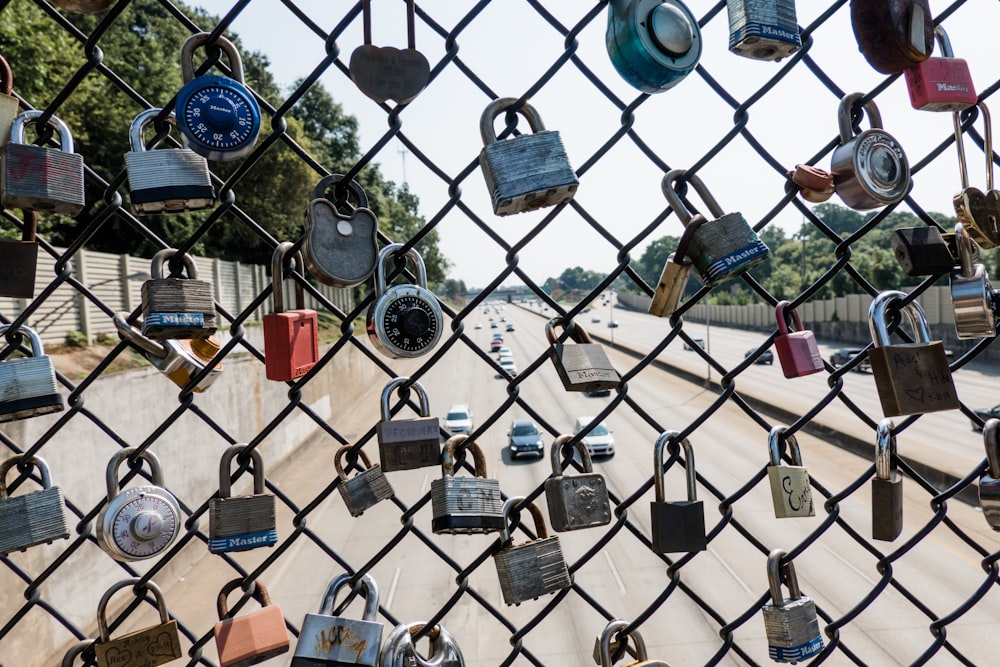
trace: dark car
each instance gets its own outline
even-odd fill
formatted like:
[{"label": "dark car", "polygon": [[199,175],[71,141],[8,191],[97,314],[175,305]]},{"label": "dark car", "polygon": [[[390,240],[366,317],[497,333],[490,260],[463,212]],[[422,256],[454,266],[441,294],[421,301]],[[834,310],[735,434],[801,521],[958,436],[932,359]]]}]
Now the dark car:
[{"label": "dark car", "polygon": [[544,457],[544,444],[540,433],[532,420],[528,419],[516,419],[512,423],[508,433],[508,446],[511,459],[527,455],[540,457]]},{"label": "dark car", "polygon": [[[767,349],[754,360],[754,364],[763,364],[772,365],[774,360],[772,349]],[[751,356],[756,352],[756,348],[749,350],[745,353],[745,359]]]},{"label": "dark car", "polygon": [[[994,418],[1000,418],[1000,405],[997,405],[989,409],[975,409],[974,411],[976,415],[985,422]],[[973,430],[978,431],[982,431],[982,426],[978,423],[972,420],[970,420]]]},{"label": "dark car", "polygon": [[[704,340],[700,338],[694,338],[692,342],[700,348],[704,350],[705,346]],[[690,345],[686,340],[683,345],[683,349],[686,351],[693,351],[695,348]]]},{"label": "dark car", "polygon": [[[862,348],[852,349],[845,349],[836,350],[830,357],[829,362],[835,369],[846,364],[853,358],[862,352]],[[863,358],[852,370],[859,372],[871,372],[870,361],[866,353]]]}]

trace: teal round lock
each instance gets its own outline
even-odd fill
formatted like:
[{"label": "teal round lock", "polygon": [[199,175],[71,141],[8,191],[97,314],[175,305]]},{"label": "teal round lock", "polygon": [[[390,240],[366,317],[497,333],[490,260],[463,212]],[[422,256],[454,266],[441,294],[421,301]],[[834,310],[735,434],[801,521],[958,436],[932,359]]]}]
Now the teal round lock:
[{"label": "teal round lock", "polygon": [[611,61],[617,71],[628,83],[642,92],[651,93],[663,92],[675,86],[697,66],[702,50],[700,27],[693,14],[680,0],[610,0],[609,5],[609,20],[606,35],[606,44]]}]

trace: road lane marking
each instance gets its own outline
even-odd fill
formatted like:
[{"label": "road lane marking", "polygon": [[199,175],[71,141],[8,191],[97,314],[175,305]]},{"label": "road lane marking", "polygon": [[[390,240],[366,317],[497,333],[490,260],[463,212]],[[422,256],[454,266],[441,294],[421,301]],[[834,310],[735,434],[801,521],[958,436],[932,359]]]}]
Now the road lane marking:
[{"label": "road lane marking", "polygon": [[384,606],[386,609],[390,609],[394,599],[401,570],[397,567],[394,572],[390,586]]},{"label": "road lane marking", "polygon": [[421,486],[419,495],[422,496],[426,493],[429,478],[429,474],[425,472]]},{"label": "road lane marking", "polygon": [[707,549],[718,561],[721,565],[744,590],[751,596],[755,595],[754,591],[749,586],[729,565],[714,548],[710,547]]},{"label": "road lane marking", "polygon": [[601,550],[605,558],[610,571],[622,595],[626,593],[626,587],[615,565],[611,556],[607,550]]}]

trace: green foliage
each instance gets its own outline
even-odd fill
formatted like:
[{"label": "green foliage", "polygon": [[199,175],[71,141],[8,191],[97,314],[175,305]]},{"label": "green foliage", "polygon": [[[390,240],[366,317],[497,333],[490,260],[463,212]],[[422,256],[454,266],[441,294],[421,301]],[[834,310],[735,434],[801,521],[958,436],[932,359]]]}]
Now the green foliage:
[{"label": "green foliage", "polygon": [[607,277],[607,274],[603,274],[583,269],[582,267],[578,267],[568,268],[559,276],[558,281],[565,290],[589,291],[594,289],[597,285]]},{"label": "green foliage", "polygon": [[66,333],[64,343],[67,347],[76,348],[80,348],[87,347],[88,343],[87,337],[82,331],[72,330]]}]

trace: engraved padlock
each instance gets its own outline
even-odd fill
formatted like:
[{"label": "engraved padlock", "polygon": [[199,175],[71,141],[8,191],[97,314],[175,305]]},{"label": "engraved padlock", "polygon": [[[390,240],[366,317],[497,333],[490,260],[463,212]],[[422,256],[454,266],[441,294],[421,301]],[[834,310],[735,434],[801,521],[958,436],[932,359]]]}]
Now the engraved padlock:
[{"label": "engraved padlock", "polygon": [[914,343],[889,345],[888,309],[908,296],[902,291],[885,291],[874,298],[869,309],[869,325],[874,344],[868,354],[883,414],[887,417],[956,409],[960,407],[951,372],[942,341],[931,341],[930,330],[921,307],[916,301],[909,302],[900,308],[900,315],[907,320],[914,335]]},{"label": "engraved padlock", "polygon": [[607,625],[601,634],[595,639],[594,660],[601,667],[614,667],[615,661],[612,656],[618,652],[622,641],[626,643],[623,650],[637,661],[621,665],[621,667],[669,667],[668,663],[658,660],[649,660],[645,643],[643,638],[637,630],[633,630],[625,637],[620,632],[629,625],[626,621],[619,619],[613,619]]},{"label": "engraved padlock", "polygon": [[[394,492],[387,478],[378,463],[373,465],[363,449],[352,450],[351,445],[344,445],[337,451],[334,461],[335,469],[340,480],[338,489],[346,507],[352,516],[356,517],[379,502],[394,496]],[[365,469],[349,479],[343,465],[343,456],[355,450],[357,457],[363,462]]]},{"label": "engraved padlock", "polygon": [[657,438],[654,448],[654,484],[655,500],[650,502],[651,528],[651,539],[653,551],[661,554],[707,550],[707,542],[703,502],[696,499],[696,472],[692,445],[686,437],[679,442],[684,451],[686,472],[687,501],[665,501],[663,455],[668,443],[679,435],[679,431],[665,431]]},{"label": "engraved padlock", "polygon": [[379,661],[383,623],[376,621],[379,603],[379,589],[374,579],[366,572],[358,582],[364,591],[365,601],[362,621],[333,615],[337,593],[343,587],[350,589],[352,576],[345,573],[334,578],[326,588],[318,614],[307,614],[304,619],[295,652],[289,667],[351,667],[357,665],[375,667]]},{"label": "engraved padlock", "polygon": [[[22,336],[27,336],[30,343],[31,356],[0,361],[0,422],[14,421],[65,410],[63,400],[58,391],[54,368],[51,357],[45,354],[42,342],[37,333],[30,327],[22,325],[17,332]],[[8,333],[10,325],[0,325],[0,338]]]},{"label": "engraved padlock", "polygon": [[987,469],[980,477],[978,487],[979,502],[985,519],[994,531],[1000,531],[1000,419],[993,418],[986,421],[983,431],[987,462]]},{"label": "engraved padlock", "polygon": [[646,93],[659,93],[674,87],[696,68],[702,52],[701,32],[697,19],[681,0],[611,0],[608,4],[608,24],[606,32],[606,47],[612,64],[625,81],[635,88]]},{"label": "engraved padlock", "polygon": [[959,161],[962,190],[953,197],[953,203],[957,219],[963,223],[967,232],[978,245],[986,249],[991,249],[1000,245],[1000,191],[993,190],[993,157],[991,117],[987,106],[982,102],[976,105],[983,118],[984,130],[984,152],[986,159],[986,193],[969,185],[964,146],[964,139],[960,114],[956,111],[953,116]]},{"label": "engraved padlock", "polygon": [[413,636],[423,631],[426,625],[425,621],[397,625],[386,640],[381,653],[381,667],[465,667],[464,657],[454,637],[440,624],[433,626],[426,635],[429,640],[429,654],[425,657],[419,653]]},{"label": "engraved padlock", "polygon": [[393,47],[374,47],[372,43],[370,0],[362,0],[364,44],[354,50],[350,58],[349,71],[351,78],[364,94],[379,103],[391,99],[402,105],[412,100],[426,87],[430,77],[430,68],[426,57],[415,48],[415,9],[414,0],[407,0],[407,28],[408,46],[404,51]]},{"label": "engraved padlock", "polygon": [[287,652],[290,647],[290,639],[280,607],[272,603],[267,589],[259,579],[254,581],[252,596],[260,604],[261,609],[241,616],[229,617],[228,595],[242,586],[243,578],[237,578],[227,583],[221,590],[217,599],[217,610],[220,621],[215,624],[213,631],[219,657],[220,667],[248,667]]},{"label": "engraved padlock", "polygon": [[[401,376],[390,380],[382,392],[381,401],[381,420],[376,426],[376,432],[379,448],[381,467],[384,472],[413,469],[440,465],[441,460],[440,427],[438,417],[431,417],[429,398],[423,386],[417,381],[410,382],[409,377]],[[392,392],[408,383],[410,390],[416,392],[419,400],[420,416],[416,419],[392,419],[389,402]]]},{"label": "engraved padlock", "polygon": [[[561,435],[555,439],[550,448],[552,475],[546,479],[543,486],[551,525],[554,531],[563,532],[600,526],[609,524],[612,518],[607,487],[603,474],[593,472],[592,456],[582,439],[567,447],[573,436]],[[565,468],[562,464],[563,452],[567,450],[580,454],[582,474],[564,475]]]},{"label": "engraved padlock", "polygon": [[[62,493],[59,487],[52,485],[49,468],[45,461],[39,456],[17,455],[0,462],[0,556],[5,556],[14,551],[23,551],[29,547],[69,537],[64,514]],[[15,466],[28,466],[38,469],[43,489],[12,497],[9,494],[6,481],[8,473]]]},{"label": "engraved padlock", "polygon": [[[182,657],[176,620],[170,618],[163,594],[159,587],[152,580],[144,582],[139,578],[130,578],[113,584],[101,597],[97,610],[97,619],[99,638],[94,645],[98,667],[156,667]],[[153,593],[159,613],[161,623],[111,639],[107,617],[107,606],[114,593],[125,588],[132,588],[141,586]]]},{"label": "engraved padlock", "polygon": [[588,332],[579,324],[571,321],[568,327],[570,337],[576,343],[568,345],[558,341],[555,328],[560,322],[560,318],[552,318],[545,325],[546,336],[550,345],[549,354],[558,375],[566,391],[587,392],[616,389],[620,384],[620,376],[609,360],[602,346],[593,342]]},{"label": "engraved padlock", "polygon": [[52,5],[73,13],[84,14],[91,14],[100,12],[109,8],[114,4],[115,0],[53,0]]},{"label": "engraved padlock", "polygon": [[709,287],[717,285],[749,269],[767,258],[769,249],[739,212],[725,213],[699,178],[683,169],[675,169],[667,173],[661,181],[661,191],[685,228],[694,221],[694,216],[684,204],[679,193],[673,185],[682,178],[692,186],[715,218],[702,224],[692,233],[688,253],[704,284]]},{"label": "engraved padlock", "polygon": [[[133,120],[130,131],[130,151],[124,155],[128,176],[130,205],[132,212],[138,215],[168,213],[202,210],[214,206],[216,196],[206,158],[187,148],[174,148],[154,150],[145,146],[144,131],[164,110],[152,107],[140,113]],[[177,126],[175,116],[172,112],[164,121],[169,125]]]},{"label": "engraved padlock", "polygon": [[695,214],[685,227],[678,243],[677,249],[668,256],[657,285],[648,308],[648,313],[661,317],[669,316],[676,310],[686,289],[693,265],[692,261],[688,255],[691,239],[694,234],[707,220],[700,214]]},{"label": "engraved padlock", "polygon": [[877,427],[875,455],[875,476],[872,480],[871,487],[872,513],[872,538],[878,540],[893,541],[901,534],[903,526],[903,509],[902,478],[897,471],[896,456],[896,441],[892,431],[895,423],[887,418],[880,421]]},{"label": "engraved padlock", "polygon": [[[123,311],[118,311],[113,319],[120,338],[136,346],[151,364],[178,386],[184,388],[210,364],[222,347],[214,337],[179,340],[153,341],[127,322],[129,314]],[[221,362],[212,367],[197,383],[191,391],[201,393],[212,385],[222,372],[223,366]]]},{"label": "engraved padlock", "polygon": [[[316,279],[325,284],[340,288],[352,287],[364,283],[374,273],[378,259],[377,228],[378,222],[374,213],[368,207],[368,199],[363,189],[354,179],[347,182],[343,198],[328,197],[326,191],[344,181],[344,176],[336,173],[322,179],[316,187],[313,198],[306,211],[304,223],[306,233],[302,248],[307,269]],[[350,201],[350,195],[354,195],[355,202]]]},{"label": "engraved padlock", "polygon": [[974,262],[974,242],[964,227],[963,223],[959,222],[955,226],[955,235],[960,261],[959,267],[951,273],[950,284],[955,326],[958,338],[962,339],[992,337],[997,336],[994,291],[984,264]]},{"label": "engraved padlock", "polygon": [[[790,302],[782,300],[776,304],[775,311],[779,335],[774,338],[774,345],[784,376],[790,378],[805,376],[824,370],[824,362],[813,332],[803,328],[798,312],[791,308]],[[789,319],[793,328],[789,331]]]},{"label": "engraved padlock", "polygon": [[852,112],[855,104],[865,96],[861,93],[851,93],[844,96],[839,105],[838,117],[840,142],[832,154],[830,171],[834,179],[835,190],[846,205],[857,210],[867,210],[899,202],[910,189],[911,179],[907,157],[896,139],[883,130],[879,111],[873,100],[864,104],[863,108],[872,127],[854,136],[852,128]]},{"label": "engraved padlock", "polygon": [[[294,281],[295,309],[285,310],[285,293],[283,277],[286,264],[286,257],[294,244],[290,242],[280,242],[272,255],[272,295],[274,302],[274,312],[266,314],[262,319],[265,353],[265,374],[268,380],[283,382],[292,381],[304,375],[315,366],[319,359],[318,336],[318,313],[314,310],[304,308],[303,288],[298,281]],[[295,270],[304,271],[304,263],[301,253],[297,253],[289,264]]]},{"label": "engraved padlock", "polygon": [[0,149],[8,143],[10,136],[10,130],[14,120],[19,113],[19,103],[17,98],[13,96],[13,75],[8,61],[0,54]]},{"label": "engraved padlock", "polygon": [[795,4],[794,0],[727,0],[729,27],[729,50],[737,55],[760,60],[779,60],[796,52],[801,46],[801,39],[797,23]]},{"label": "engraved padlock", "polygon": [[276,529],[275,496],[266,492],[263,458],[258,448],[251,449],[249,454],[253,470],[253,492],[247,495],[231,496],[231,468],[234,457],[245,454],[247,445],[234,445],[227,448],[221,457],[219,476],[219,496],[209,500],[209,533],[208,548],[211,553],[242,551],[266,546],[271,547],[277,543],[278,537]]},{"label": "engraved padlock", "polygon": [[[504,527],[504,519],[502,515],[503,503],[498,480],[487,477],[486,460],[481,448],[466,435],[462,434],[449,438],[441,453],[442,477],[431,481],[432,531],[437,534],[479,534],[497,532]],[[474,461],[475,475],[470,477],[456,475],[456,461],[459,448],[471,455]]]},{"label": "engraved padlock", "polygon": [[143,282],[141,290],[143,321],[141,334],[154,340],[205,338],[216,332],[216,318],[212,283],[198,279],[198,271],[193,258],[186,253],[180,258],[186,276],[172,277],[166,268],[167,262],[179,254],[176,249],[168,248],[157,252],[151,260],[151,278]]},{"label": "engraved padlock", "polygon": [[[781,561],[787,554],[783,549],[774,549],[768,555],[767,572],[771,603],[763,606],[762,611],[770,660],[794,664],[823,651],[824,644],[820,631],[814,601],[800,592],[793,562],[789,561],[782,565]],[[790,596],[785,598],[781,586],[783,578]]]},{"label": "engraved padlock", "polygon": [[[175,110],[177,122],[185,145],[210,160],[227,161],[238,159],[251,151],[257,139],[261,125],[261,116],[258,103],[244,83],[243,66],[240,55],[233,43],[221,36],[213,36],[206,31],[191,35],[183,44],[181,54],[181,68],[184,85],[177,95]],[[194,50],[200,46],[215,46],[227,56],[232,76],[203,75],[196,78],[193,60]]]},{"label": "engraved padlock", "polygon": [[[107,501],[96,520],[98,545],[114,559],[122,562],[142,560],[154,557],[167,549],[177,537],[181,526],[181,512],[177,500],[163,485],[162,473],[159,462],[154,453],[148,450],[139,452],[134,448],[125,448],[116,453],[109,462],[106,473]],[[152,484],[145,484],[118,491],[117,472],[120,464],[134,455],[147,462],[150,469]]]},{"label": "engraved padlock", "polygon": [[565,149],[558,131],[546,131],[540,115],[527,101],[516,112],[528,122],[531,132],[499,141],[494,126],[497,117],[517,103],[516,98],[499,98],[488,104],[481,117],[480,132],[484,144],[479,161],[492,201],[494,214],[503,216],[561,204],[572,199],[579,185],[579,181],[569,162]]},{"label": "engraved padlock", "polygon": [[918,276],[939,275],[951,272],[957,263],[957,258],[952,253],[951,247],[954,242],[954,234],[943,234],[935,225],[900,228],[893,231],[890,236],[890,242],[895,258],[904,272],[909,276]]},{"label": "engraved padlock", "polygon": [[[500,549],[493,556],[504,601],[507,605],[515,605],[570,587],[572,583],[562,551],[559,536],[549,536],[541,510],[533,503],[528,503],[523,495],[507,498],[502,511],[504,522],[500,540]],[[536,538],[514,546],[510,523],[515,506],[519,511],[528,510],[532,516]]]},{"label": "engraved padlock", "polygon": [[928,0],[850,0],[852,27],[861,53],[873,68],[884,74],[895,74],[925,60],[931,55],[934,44],[934,23]]},{"label": "engraved padlock", "polygon": [[[786,426],[775,426],[770,430],[768,444],[770,461],[767,470],[775,518],[808,517],[815,516],[813,501],[808,473],[802,462],[801,450],[794,435],[786,435]],[[792,465],[783,465],[781,459],[784,445],[787,445]]]},{"label": "engraved padlock", "polygon": [[444,324],[442,311],[436,296],[427,289],[426,270],[422,259],[415,249],[408,250],[403,258],[412,260],[416,269],[417,284],[397,284],[387,289],[387,262],[396,257],[404,245],[400,244],[389,244],[381,250],[376,268],[375,299],[368,309],[366,321],[366,329],[370,341],[379,352],[393,358],[421,356],[431,351],[440,340]]},{"label": "engraved padlock", "polygon": [[912,107],[916,109],[931,111],[961,111],[977,103],[978,97],[967,62],[963,59],[954,57],[951,44],[943,26],[937,25],[934,29],[934,33],[941,50],[942,57],[930,57],[916,65],[903,70]]},{"label": "engraved padlock", "polygon": [[37,238],[37,214],[33,211],[23,211],[23,220],[21,226],[21,241],[0,239],[0,296],[29,299],[33,298],[37,266],[38,245]]},{"label": "engraved padlock", "polygon": [[57,117],[49,116],[47,123],[59,135],[60,149],[25,144],[25,127],[29,124],[35,124],[44,112],[40,110],[29,110],[17,115],[11,126],[9,143],[5,146],[0,174],[0,200],[4,207],[59,213],[74,216],[82,211],[85,205],[83,156],[74,152],[73,138],[67,125]]}]

